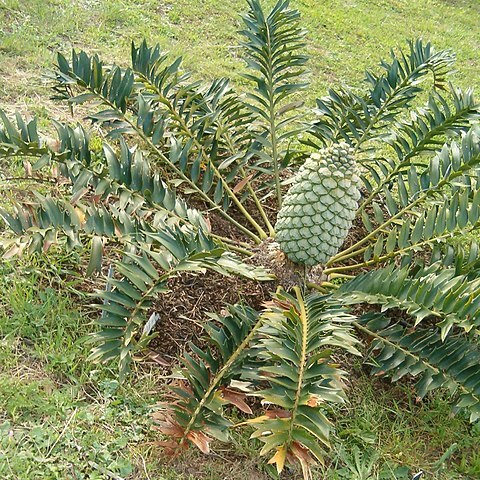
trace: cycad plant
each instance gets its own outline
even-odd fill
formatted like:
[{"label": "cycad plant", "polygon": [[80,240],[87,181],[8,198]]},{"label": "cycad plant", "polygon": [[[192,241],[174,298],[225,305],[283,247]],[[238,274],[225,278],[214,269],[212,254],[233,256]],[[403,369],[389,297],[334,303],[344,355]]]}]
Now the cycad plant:
[{"label": "cycad plant", "polygon": [[[466,410],[472,422],[480,418],[480,350],[478,340],[480,320],[480,267],[475,233],[480,217],[480,110],[470,90],[461,90],[446,82],[455,56],[418,39],[380,63],[379,72],[366,71],[364,93],[345,88],[329,91],[310,112],[301,106],[307,57],[301,53],[305,39],[298,13],[281,0],[266,14],[258,0],[249,0],[242,33],[251,91],[240,96],[226,78],[207,83],[192,80],[181,68],[181,59],[171,60],[158,46],[132,45],[130,68],[105,64],[95,55],[74,51],[70,59],[60,54],[52,78],[56,98],[74,108],[83,103],[96,133],[81,126],[54,122],[58,137],[47,139],[38,132],[36,120],[10,119],[1,112],[0,153],[6,165],[10,158],[22,158],[33,187],[27,202],[17,202],[0,213],[11,234],[3,238],[4,257],[45,250],[54,245],[90,252],[86,276],[101,271],[105,251],[113,267],[99,296],[92,360],[118,362],[121,378],[128,373],[132,358],[147,345],[156,317],[152,302],[169,291],[169,280],[185,271],[199,275],[209,271],[275,283],[277,290],[259,312],[247,304],[227,305],[223,312],[211,312],[203,343],[186,345],[179,376],[163,409],[157,415],[159,430],[171,438],[163,443],[170,451],[193,443],[206,453],[213,438],[228,441],[232,427],[248,426],[263,444],[262,451],[281,473],[286,463],[300,463],[305,479],[311,478],[311,465],[324,459],[329,446],[331,404],[345,401],[346,372],[334,362],[339,349],[359,356],[363,342],[373,373],[398,380],[407,375],[415,377],[419,398],[438,387],[450,390],[456,410]],[[244,422],[233,423],[229,404],[248,415]],[[219,223],[232,228],[215,229]]]}]

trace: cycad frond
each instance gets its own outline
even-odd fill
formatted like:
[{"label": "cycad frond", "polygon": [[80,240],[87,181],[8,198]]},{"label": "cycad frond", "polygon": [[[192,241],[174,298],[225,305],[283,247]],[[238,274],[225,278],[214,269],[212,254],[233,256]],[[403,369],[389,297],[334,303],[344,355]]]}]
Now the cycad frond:
[{"label": "cycad frond", "polygon": [[419,377],[415,386],[419,396],[423,397],[429,392],[435,389],[444,388],[456,397],[454,410],[464,410],[470,414],[470,422],[474,422],[480,418],[480,373],[478,367],[480,360],[480,350],[478,346],[478,339],[470,338],[465,335],[451,335],[444,339],[438,329],[412,328],[395,321],[382,314],[373,314],[364,315],[359,321],[356,327],[374,339],[369,349],[374,356],[374,366],[372,373],[376,375],[391,375],[392,381],[396,381],[406,375]]},{"label": "cycad frond", "polygon": [[120,375],[122,379],[129,370],[129,365],[135,346],[140,328],[147,323],[147,313],[152,306],[152,302],[159,294],[168,292],[167,280],[182,271],[201,273],[210,270],[225,275],[233,274],[257,280],[270,280],[271,276],[262,268],[248,265],[230,253],[220,248],[210,239],[200,232],[189,232],[184,230],[163,228],[163,230],[146,234],[149,243],[137,246],[138,253],[124,253],[122,259],[114,263],[114,270],[122,275],[121,280],[114,277],[106,279],[110,287],[104,292],[99,292],[98,296],[106,301],[97,307],[103,313],[96,322],[101,328],[99,332],[93,334],[92,341],[101,344],[92,351],[91,359],[104,362],[116,359],[119,363]]},{"label": "cycad frond", "polygon": [[231,87],[228,79],[222,78],[204,86],[185,84],[186,74],[181,75],[179,70],[182,59],[177,59],[171,64],[165,65],[168,56],[161,53],[160,46],[150,47],[144,42],[137,47],[132,43],[132,69],[145,88],[141,90],[136,110],[138,124],[156,145],[164,139],[162,135],[166,130],[175,131],[176,138],[183,138],[184,144],[192,138],[197,148],[205,152],[200,152],[204,162],[206,158],[211,159],[216,167],[220,169],[229,182],[233,180],[248,158],[248,154],[253,138],[248,128],[252,117]]},{"label": "cycad frond", "polygon": [[264,455],[275,452],[268,463],[276,463],[278,473],[282,471],[286,462],[297,462],[301,464],[305,479],[311,479],[310,465],[317,460],[322,462],[329,443],[330,423],[323,412],[329,403],[344,402],[342,378],[346,374],[331,362],[332,348],[341,348],[355,354],[356,341],[351,335],[351,323],[354,318],[339,307],[331,307],[319,296],[303,299],[300,290],[296,287],[296,298],[283,293],[277,293],[262,315],[265,319],[265,325],[260,332],[260,355],[264,362],[257,373],[250,373],[255,378],[268,383],[270,387],[257,394],[268,407],[264,415],[248,421],[256,430],[252,437],[258,438],[265,444],[260,453]]},{"label": "cycad frond", "polygon": [[247,94],[250,101],[247,106],[257,115],[260,130],[257,140],[263,148],[257,152],[260,161],[253,167],[274,176],[276,193],[279,206],[282,200],[279,171],[284,167],[286,156],[281,150],[283,142],[299,130],[288,127],[299,118],[289,113],[298,106],[295,101],[285,105],[285,100],[307,86],[300,79],[308,58],[300,52],[304,45],[305,32],[298,24],[299,12],[289,8],[289,0],[279,0],[269,13],[265,14],[258,0],[248,0],[250,11],[242,17],[246,28],[240,32],[245,38],[244,44],[247,64],[253,73],[243,75],[255,84],[255,92]]},{"label": "cycad frond", "polygon": [[209,228],[205,219],[198,210],[190,208],[185,201],[163,182],[158,173],[153,173],[148,161],[139,150],[131,150],[122,139],[118,154],[108,144],[104,144],[103,152],[92,153],[89,146],[89,136],[80,125],[74,128],[55,122],[58,137],[54,142],[54,148],[42,142],[34,121],[29,122],[30,135],[36,140],[28,143],[18,140],[22,134],[22,119],[18,115],[16,128],[6,117],[2,118],[4,129],[2,148],[19,156],[36,159],[31,170],[38,174],[56,165],[64,178],[63,193],[70,200],[35,194],[37,200],[15,205],[10,212],[2,208],[1,215],[16,235],[21,235],[22,239],[13,239],[18,253],[22,250],[40,249],[57,241],[59,232],[65,233],[69,248],[82,244],[81,234],[89,236],[103,236],[116,241],[126,237],[146,241],[141,231],[156,231],[164,226],[185,225],[208,232]]},{"label": "cycad frond", "polygon": [[348,305],[365,303],[382,306],[382,310],[397,308],[405,311],[415,319],[414,327],[428,317],[435,319],[437,325],[441,330],[442,339],[446,338],[453,326],[460,327],[468,332],[472,329],[480,325],[480,278],[472,279],[467,275],[457,275],[454,268],[444,268],[437,264],[421,268],[411,275],[409,267],[396,268],[393,264],[385,268],[372,271],[359,275],[343,285],[334,293],[333,298],[343,304]]},{"label": "cycad frond", "polygon": [[201,349],[192,344],[190,345],[196,357],[186,354],[182,360],[181,385],[173,387],[174,401],[163,411],[156,416],[160,421],[159,430],[177,440],[166,445],[173,449],[182,445],[188,440],[205,452],[209,452],[209,443],[212,437],[225,441],[229,439],[228,428],[233,424],[224,416],[224,406],[230,403],[247,413],[251,413],[250,407],[245,403],[245,394],[231,385],[232,381],[240,379],[243,362],[247,354],[249,345],[264,321],[255,310],[239,305],[230,305],[226,314],[222,315],[210,314],[212,319],[205,328],[209,345]]},{"label": "cycad frond", "polygon": [[439,245],[435,248],[433,248],[430,260],[431,263],[439,262],[446,267],[455,268],[455,275],[467,275],[472,278],[476,277],[478,271],[480,271],[480,246],[476,239],[460,242],[456,242],[452,244]]},{"label": "cycad frond", "polygon": [[[431,93],[427,105],[415,112],[410,120],[397,122],[391,136],[386,142],[394,148],[399,160],[404,168],[411,162],[414,157],[429,151],[435,151],[443,145],[445,137],[455,137],[467,132],[474,120],[480,119],[480,105],[475,101],[472,90],[463,91],[450,86],[450,97],[445,97],[436,92]],[[454,106],[450,107],[449,102]]]},{"label": "cycad frond", "polygon": [[[164,59],[156,49],[150,49],[143,44],[137,49],[133,48],[132,60],[135,68],[141,68],[144,72],[134,72],[131,68],[123,69],[117,66],[106,68],[96,56],[89,57],[85,52],[73,52],[71,62],[59,54],[57,71],[55,77],[56,89],[62,92],[62,98],[74,104],[95,101],[99,106],[99,111],[90,115],[90,119],[107,130],[110,137],[121,137],[125,135],[135,135],[144,142],[156,160],[170,174],[164,179],[172,185],[183,183],[189,191],[197,196],[245,234],[259,243],[261,238],[266,238],[267,234],[245,207],[235,191],[235,181],[239,166],[234,163],[226,164],[218,158],[218,138],[214,131],[221,128],[216,120],[220,113],[224,112],[223,119],[237,120],[230,107],[233,98],[226,79],[215,81],[207,88],[198,83],[184,84],[185,76],[178,76],[179,62],[175,62],[157,75],[154,67]],[[254,230],[246,228],[226,211],[230,203],[234,203]],[[165,76],[174,83],[169,87],[167,97],[159,89]],[[92,74],[99,69],[103,72],[99,77]],[[222,172],[220,166],[230,172],[230,177]],[[139,73],[139,82],[134,81]],[[261,211],[261,203],[256,203]],[[239,152],[233,152],[228,158]]]},{"label": "cycad frond", "polygon": [[364,95],[358,95],[347,89],[330,90],[328,96],[317,100],[317,112],[319,119],[312,124],[310,131],[321,143],[345,141],[358,148],[365,142],[389,136],[391,123],[408,107],[422,90],[421,82],[425,80],[428,74],[432,74],[435,89],[445,89],[445,76],[451,71],[455,56],[449,51],[435,51],[430,43],[418,40],[414,42],[409,42],[409,49],[407,53],[401,50],[397,53],[391,50],[391,62],[382,60],[380,66],[386,71],[379,75],[366,71],[366,81],[370,91]]},{"label": "cycad frond", "polygon": [[0,154],[4,157],[16,155],[20,151],[29,150],[37,155],[44,153],[48,153],[48,149],[46,145],[42,143],[38,133],[38,126],[36,118],[26,121],[18,113],[15,115],[16,121],[14,124],[1,109],[0,111],[0,119],[2,124],[0,128]]}]

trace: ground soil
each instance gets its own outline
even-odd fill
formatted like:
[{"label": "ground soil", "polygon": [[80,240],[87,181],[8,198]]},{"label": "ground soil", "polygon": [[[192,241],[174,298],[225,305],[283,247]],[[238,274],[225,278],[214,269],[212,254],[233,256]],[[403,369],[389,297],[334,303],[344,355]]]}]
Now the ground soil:
[{"label": "ground soil", "polygon": [[226,277],[214,272],[207,272],[201,275],[182,275],[169,281],[170,293],[162,295],[154,304],[153,308],[160,316],[160,320],[157,324],[156,331],[157,337],[153,339],[149,346],[153,353],[158,354],[157,361],[161,359],[165,363],[170,364],[176,362],[178,355],[188,346],[188,342],[194,340],[197,344],[202,333],[204,323],[208,320],[207,312],[220,313],[225,310],[226,304],[244,303],[256,309],[261,309],[264,302],[269,299],[273,282],[262,282],[250,281],[234,276]]}]

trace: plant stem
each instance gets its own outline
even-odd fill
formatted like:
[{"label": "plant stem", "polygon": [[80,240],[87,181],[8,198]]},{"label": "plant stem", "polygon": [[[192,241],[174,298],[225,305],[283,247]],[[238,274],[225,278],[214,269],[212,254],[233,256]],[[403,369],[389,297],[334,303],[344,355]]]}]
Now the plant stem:
[{"label": "plant stem", "polygon": [[278,205],[279,210],[282,206],[282,196],[280,180],[280,174],[278,162],[278,149],[276,132],[275,111],[274,95],[273,74],[273,66],[271,62],[272,54],[271,36],[268,24],[266,27],[268,57],[269,61],[267,67],[266,87],[268,91],[269,113],[269,120],[268,129],[272,152],[272,160],[274,172],[275,187]]},{"label": "plant stem", "polygon": [[[252,186],[251,182],[248,178],[246,185],[249,192],[268,230],[269,236],[273,238],[275,234],[274,229],[269,220],[264,208],[259,199],[255,191]],[[228,129],[225,129],[226,135],[224,137],[227,143],[231,153],[233,154],[236,149],[229,134]],[[244,167],[240,167],[240,172],[243,179],[247,179],[248,177],[247,173]]]},{"label": "plant stem", "polygon": [[[398,256],[406,253],[419,247],[422,247],[436,241],[445,239],[451,236],[450,232],[442,235],[426,240],[392,252],[388,254],[357,264],[344,266],[335,267],[324,270],[325,275],[331,275],[335,272],[339,272],[358,269],[378,264]],[[363,252],[367,248],[364,248],[341,258],[336,262],[345,260],[347,258],[353,257]]]},{"label": "plant stem", "polygon": [[222,242],[226,244],[225,247],[230,251],[236,252],[250,257],[253,256],[253,252],[245,248],[238,246],[239,244],[227,238],[212,234],[211,236],[215,239]]},{"label": "plant stem", "polygon": [[[362,248],[357,250],[341,256],[340,257],[336,256],[335,263],[337,263],[342,262],[351,258],[353,258],[359,255],[365,251],[366,251],[368,247],[364,247]],[[330,261],[326,263],[328,264],[327,265],[331,262]]]},{"label": "plant stem", "polygon": [[41,183],[58,185],[58,181],[54,179],[47,179],[31,177],[8,177],[6,178],[2,178],[1,177],[0,182],[4,182],[25,181],[29,181],[37,183]]},{"label": "plant stem", "polygon": [[[269,236],[273,238],[275,235],[275,231],[272,225],[269,220],[264,208],[259,199],[251,183],[250,179],[248,179],[246,185],[259,213],[264,221],[269,233]],[[231,137],[228,133],[228,129],[225,129],[226,133],[225,137],[224,137],[230,149],[230,152],[233,154],[236,149],[232,141]],[[244,167],[240,167],[240,171],[242,178],[247,179],[248,177],[247,173]]]},{"label": "plant stem", "polygon": [[350,275],[338,273],[333,273],[329,274],[329,276],[330,279],[335,279],[337,278],[342,279],[346,279],[346,280],[355,278],[355,276],[354,275]]},{"label": "plant stem", "polygon": [[[270,222],[262,205],[252,186],[250,181],[247,182],[247,187],[249,191],[252,198],[256,205],[258,210],[268,229],[269,235],[272,239],[275,235],[275,231],[274,228]],[[240,171],[244,171],[243,167]]]},{"label": "plant stem", "polygon": [[307,358],[308,336],[308,329],[309,325],[305,305],[300,288],[297,285],[294,290],[300,309],[299,316],[302,330],[298,369],[298,382],[295,394],[294,403],[291,411],[291,415],[289,421],[288,438],[285,443],[288,447],[293,440],[292,436],[301,395],[304,381],[305,369]]},{"label": "plant stem", "polygon": [[[321,293],[324,294],[326,293],[326,290],[319,285],[315,283],[309,282],[307,282],[306,285],[307,288],[310,288],[316,290]],[[323,286],[323,283],[322,284]]]}]

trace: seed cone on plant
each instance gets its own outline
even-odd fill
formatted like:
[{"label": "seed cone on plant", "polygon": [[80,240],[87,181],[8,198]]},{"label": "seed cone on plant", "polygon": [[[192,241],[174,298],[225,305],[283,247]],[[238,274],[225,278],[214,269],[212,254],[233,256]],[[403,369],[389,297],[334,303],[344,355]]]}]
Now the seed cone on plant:
[{"label": "seed cone on plant", "polygon": [[309,265],[323,264],[336,254],[346,238],[356,213],[360,196],[358,172],[352,149],[345,143],[340,143],[312,154],[300,169],[292,186],[285,197],[283,205],[279,212],[275,228],[277,241],[288,258],[294,262]]}]

